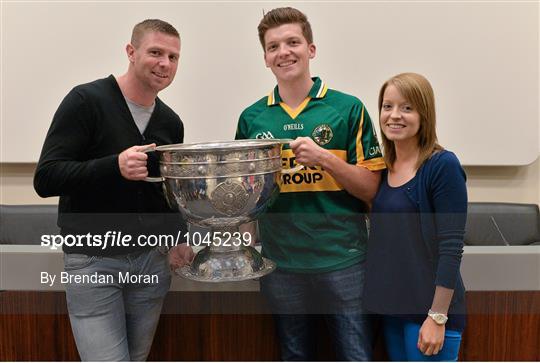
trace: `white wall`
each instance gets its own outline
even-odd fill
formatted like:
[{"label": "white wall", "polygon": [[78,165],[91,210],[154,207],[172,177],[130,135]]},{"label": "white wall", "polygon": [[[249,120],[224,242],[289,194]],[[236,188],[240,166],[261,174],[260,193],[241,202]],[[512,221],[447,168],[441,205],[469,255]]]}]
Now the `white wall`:
[{"label": "white wall", "polygon": [[[313,73],[322,76],[330,86],[360,96],[376,120],[376,100],[379,87],[389,77],[402,71],[415,71],[426,75],[435,87],[439,119],[439,135],[442,143],[456,152],[465,165],[528,165],[538,157],[539,143],[538,2],[394,2],[309,2],[287,3],[306,12],[313,25],[318,54],[312,65]],[[172,86],[160,95],[183,117],[186,128],[186,141],[203,141],[232,138],[238,115],[242,109],[268,92],[274,85],[273,77],[264,66],[255,30],[263,12],[285,3],[224,2],[45,2],[2,2],[2,93],[1,97],[0,162],[37,162],[43,140],[53,114],[61,100],[74,85],[112,74],[123,74],[127,65],[123,49],[136,22],[149,17],[163,18],[178,27],[183,39],[180,69]]]}]

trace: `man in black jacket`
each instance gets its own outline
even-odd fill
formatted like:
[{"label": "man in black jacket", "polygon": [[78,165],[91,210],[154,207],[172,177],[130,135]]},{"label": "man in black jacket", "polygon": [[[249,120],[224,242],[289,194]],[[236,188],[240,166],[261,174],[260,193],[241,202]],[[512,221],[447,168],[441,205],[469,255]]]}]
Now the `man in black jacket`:
[{"label": "man in black jacket", "polygon": [[[173,80],[177,69],[180,52],[180,38],[176,29],[165,21],[149,19],[134,26],[131,42],[125,47],[129,62],[128,72],[118,77],[112,76],[77,86],[65,97],[55,114],[44,144],[34,179],[34,187],[41,197],[60,196],[58,222],[65,240],[63,247],[65,270],[60,281],[65,284],[70,321],[81,358],[89,361],[108,360],[145,360],[149,352],[164,297],[170,286],[170,273],[166,257],[156,247],[147,245],[149,235],[183,235],[187,230],[180,216],[168,207],[160,185],[143,181],[149,174],[158,173],[157,160],[144,150],[157,145],[183,142],[183,125],[178,115],[157,97],[158,92],[167,87]],[[179,245],[171,251],[171,263],[176,267],[191,260],[194,254],[187,245]]]}]

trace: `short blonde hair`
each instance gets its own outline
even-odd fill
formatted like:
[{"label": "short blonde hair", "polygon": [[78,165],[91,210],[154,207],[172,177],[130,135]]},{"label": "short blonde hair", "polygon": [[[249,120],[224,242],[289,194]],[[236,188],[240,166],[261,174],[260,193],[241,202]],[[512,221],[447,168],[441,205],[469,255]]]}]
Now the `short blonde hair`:
[{"label": "short blonde hair", "polygon": [[[443,150],[443,148],[438,142],[436,132],[436,118],[434,92],[431,85],[427,79],[421,75],[416,73],[401,73],[391,78],[384,83],[379,93],[378,103],[379,115],[380,117],[385,90],[390,85],[394,85],[404,98],[411,103],[413,107],[420,114],[420,127],[418,133],[418,140],[419,156],[416,167],[418,168],[437,151]],[[383,132],[381,136],[383,145],[384,157],[386,163],[391,170],[396,159],[396,154],[394,142],[388,139]]]},{"label": "short blonde hair", "polygon": [[176,37],[180,40],[180,36],[177,30],[170,24],[162,20],[158,19],[147,19],[135,25],[132,32],[131,43],[136,49],[140,44],[140,42],[146,33],[151,32],[159,32]]}]

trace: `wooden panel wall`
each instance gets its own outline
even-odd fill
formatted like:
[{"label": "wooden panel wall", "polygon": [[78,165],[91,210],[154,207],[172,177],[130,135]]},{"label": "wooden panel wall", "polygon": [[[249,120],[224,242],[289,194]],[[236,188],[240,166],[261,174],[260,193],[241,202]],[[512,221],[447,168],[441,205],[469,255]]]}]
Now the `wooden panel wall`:
[{"label": "wooden panel wall", "polygon": [[[274,334],[272,318],[267,312],[259,294],[254,292],[234,293],[200,293],[170,292],[167,298],[150,355],[148,360],[230,361],[279,360],[279,352]],[[540,291],[528,292],[467,292],[469,315],[460,356],[461,360],[478,361],[513,361],[517,360],[540,361]],[[71,332],[63,292],[15,292],[5,291],[0,293],[0,361],[18,361],[23,360],[70,361],[79,359]],[[333,356],[329,336],[320,321],[317,346],[320,360],[332,360]],[[375,359],[386,359],[380,336],[375,351]],[[240,310],[248,313],[238,314]]]},{"label": "wooden panel wall", "polygon": [[467,292],[467,304],[468,310],[467,325],[461,349],[460,359],[470,361],[540,361],[540,291],[530,292]]}]

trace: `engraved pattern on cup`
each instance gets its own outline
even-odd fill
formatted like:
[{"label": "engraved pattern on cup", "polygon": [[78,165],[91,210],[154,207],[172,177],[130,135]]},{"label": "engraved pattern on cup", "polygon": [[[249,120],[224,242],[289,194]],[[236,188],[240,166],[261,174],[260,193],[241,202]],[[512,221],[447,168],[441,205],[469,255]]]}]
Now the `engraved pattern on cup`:
[{"label": "engraved pattern on cup", "polygon": [[217,211],[230,216],[236,215],[243,210],[247,203],[249,196],[246,190],[241,184],[227,180],[219,184],[212,193],[211,198],[212,204]]}]

